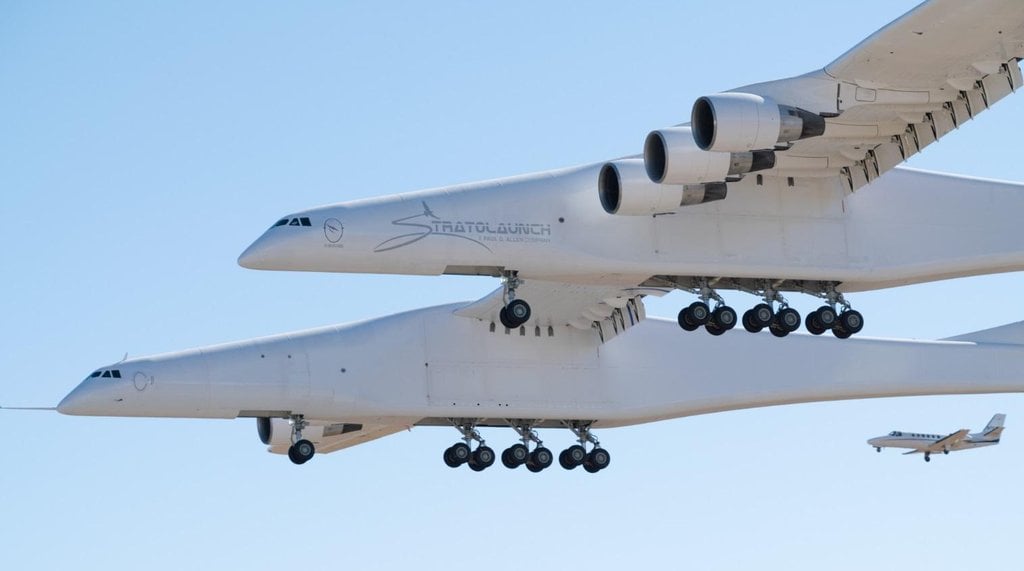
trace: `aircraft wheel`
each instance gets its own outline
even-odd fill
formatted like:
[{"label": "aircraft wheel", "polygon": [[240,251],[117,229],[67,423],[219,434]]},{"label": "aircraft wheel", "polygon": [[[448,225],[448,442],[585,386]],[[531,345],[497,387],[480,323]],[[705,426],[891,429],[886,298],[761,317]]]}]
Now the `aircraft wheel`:
[{"label": "aircraft wheel", "polygon": [[876,452],[880,453],[882,451],[881,447],[876,447]]},{"label": "aircraft wheel", "polygon": [[702,325],[708,322],[711,317],[711,310],[705,302],[696,301],[690,304],[690,306],[686,308],[686,320],[695,325]]},{"label": "aircraft wheel", "polygon": [[830,329],[835,324],[838,317],[834,309],[827,305],[823,305],[814,312],[817,316],[818,320],[825,329]]},{"label": "aircraft wheel", "polygon": [[522,444],[515,444],[503,451],[502,456],[502,462],[507,468],[514,469],[525,463],[529,456],[529,452],[526,446]]},{"label": "aircraft wheel", "polygon": [[450,467],[455,468],[469,461],[472,454],[467,444],[461,442],[453,445],[446,450],[444,454],[445,463]]},{"label": "aircraft wheel", "polygon": [[679,312],[677,320],[680,327],[687,331],[692,331],[696,330],[700,326],[693,324],[691,324],[688,318],[688,308],[684,308]]},{"label": "aircraft wheel", "polygon": [[930,454],[928,453],[926,453],[924,457],[924,459],[926,462],[930,462]]},{"label": "aircraft wheel", "polygon": [[778,312],[775,317],[775,321],[778,325],[787,330],[787,332],[793,332],[797,330],[801,323],[801,318],[799,312],[793,308],[787,307]]},{"label": "aircraft wheel", "polygon": [[549,449],[542,447],[537,447],[531,454],[526,464],[528,469],[532,472],[539,472],[550,466],[554,459],[552,454]]},{"label": "aircraft wheel", "polygon": [[789,334],[789,330],[778,324],[774,323],[769,326],[769,330],[775,337],[781,338],[785,337]]},{"label": "aircraft wheel", "polygon": [[514,329],[518,327],[518,326],[514,321],[510,319],[506,312],[506,308],[502,307],[499,312],[499,320],[505,328],[510,329]]},{"label": "aircraft wheel", "polygon": [[751,324],[758,326],[762,329],[768,327],[772,324],[774,317],[774,312],[771,306],[762,302],[761,304],[755,305],[750,311],[751,318],[750,319]]},{"label": "aircraft wheel", "polygon": [[493,465],[495,458],[495,453],[490,447],[484,446],[480,446],[473,452],[469,461],[470,468],[476,471],[481,471]]},{"label": "aircraft wheel", "polygon": [[521,299],[515,299],[506,306],[506,312],[513,322],[515,322],[517,327],[529,321],[532,311],[528,303]]},{"label": "aircraft wheel", "polygon": [[844,329],[841,325],[837,323],[832,329],[833,335],[840,339],[846,339],[850,337],[851,333]]},{"label": "aircraft wheel", "polygon": [[587,454],[583,446],[577,445],[573,445],[561,452],[559,456],[559,462],[562,467],[567,470],[571,470],[582,464],[587,459]]},{"label": "aircraft wheel", "polygon": [[737,320],[736,312],[731,307],[725,306],[721,306],[713,311],[709,322],[714,324],[725,332],[735,327]]},{"label": "aircraft wheel", "polygon": [[705,326],[706,331],[712,335],[717,336],[721,335],[725,333],[726,329],[720,327],[712,322],[708,322]]},{"label": "aircraft wheel", "polygon": [[315,455],[315,446],[308,440],[302,439],[289,447],[288,454],[290,460],[294,463],[300,465],[309,461]]},{"label": "aircraft wheel", "polygon": [[743,315],[742,322],[743,326],[747,331],[752,333],[756,333],[760,332],[764,328],[754,323],[754,319],[753,310],[747,310]]},{"label": "aircraft wheel", "polygon": [[864,323],[863,317],[861,313],[855,310],[848,310],[840,313],[838,321],[842,328],[852,335],[858,333],[862,330]]},{"label": "aircraft wheel", "polygon": [[587,456],[584,466],[585,470],[591,473],[595,473],[606,468],[610,462],[610,454],[602,448],[594,448]]},{"label": "aircraft wheel", "polygon": [[808,314],[805,319],[805,327],[810,334],[817,335],[822,335],[827,329],[821,322],[817,311]]}]

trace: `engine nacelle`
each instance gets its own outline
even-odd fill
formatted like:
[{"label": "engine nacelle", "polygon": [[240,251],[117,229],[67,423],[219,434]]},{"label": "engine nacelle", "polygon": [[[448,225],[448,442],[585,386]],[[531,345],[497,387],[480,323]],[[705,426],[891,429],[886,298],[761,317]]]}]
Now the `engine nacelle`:
[{"label": "engine nacelle", "polygon": [[259,437],[262,443],[269,446],[291,446],[291,426],[288,420],[280,418],[257,417],[257,428]]},{"label": "engine nacelle", "polygon": [[600,172],[598,182],[599,196],[603,207],[608,214],[626,215],[650,215],[660,213],[674,212],[683,206],[695,205],[726,198],[727,188],[725,182],[714,182],[682,185],[660,184],[651,181],[646,173],[644,161],[637,159],[624,159],[604,164]]},{"label": "engine nacelle", "polygon": [[736,153],[704,151],[698,147],[690,126],[681,126],[652,131],[646,138],[644,148],[644,163],[648,177],[655,183],[670,184],[689,184],[725,181],[727,177],[770,168],[775,164],[774,150]]},{"label": "engine nacelle", "polygon": [[826,121],[819,115],[798,108],[780,105],[770,98],[752,94],[730,92],[701,97],[695,103],[692,109],[691,120],[692,133],[697,146],[704,151],[737,152],[772,149],[779,143],[786,143],[824,134]]}]

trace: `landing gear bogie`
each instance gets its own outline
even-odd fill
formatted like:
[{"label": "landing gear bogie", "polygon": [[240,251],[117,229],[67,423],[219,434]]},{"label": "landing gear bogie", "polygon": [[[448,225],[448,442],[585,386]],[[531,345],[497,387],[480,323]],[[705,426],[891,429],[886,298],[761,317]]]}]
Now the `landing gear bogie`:
[{"label": "landing gear bogie", "polygon": [[529,457],[526,463],[527,468],[532,472],[537,473],[549,467],[552,463],[554,458],[550,450],[544,447],[539,447],[530,453]]}]

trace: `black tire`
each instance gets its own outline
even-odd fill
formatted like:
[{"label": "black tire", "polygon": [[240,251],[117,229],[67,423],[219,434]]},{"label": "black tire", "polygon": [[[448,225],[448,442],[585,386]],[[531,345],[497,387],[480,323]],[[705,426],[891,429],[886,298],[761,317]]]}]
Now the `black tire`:
[{"label": "black tire", "polygon": [[763,328],[755,324],[754,321],[753,310],[747,310],[743,315],[742,322],[743,326],[748,332],[753,333],[759,333]]},{"label": "black tire", "polygon": [[831,328],[835,324],[838,317],[834,309],[827,305],[823,305],[816,310],[819,321],[826,330]]},{"label": "black tire", "polygon": [[504,449],[501,455],[501,461],[504,466],[509,469],[514,469],[520,465],[516,463],[510,457],[510,449]]},{"label": "black tire", "polygon": [[559,455],[558,459],[560,466],[564,469],[568,470],[572,470],[576,468],[576,464],[569,458],[568,453],[569,452],[567,449],[562,451]]},{"label": "black tire", "polygon": [[750,317],[751,324],[758,326],[763,329],[771,325],[774,318],[774,312],[771,306],[765,303],[761,303],[754,306],[750,311],[751,319]]},{"label": "black tire", "polygon": [[833,334],[836,338],[841,339],[848,339],[852,334],[845,330],[842,326],[837,323],[832,329]]},{"label": "black tire", "polygon": [[448,447],[444,452],[443,457],[445,464],[451,468],[456,468],[462,464],[452,456],[452,447]]},{"label": "black tire", "polygon": [[506,308],[502,307],[499,312],[499,320],[506,329],[514,329],[518,327],[514,321],[510,320],[509,316],[507,315]]},{"label": "black tire", "polygon": [[852,335],[859,333],[862,329],[864,325],[863,317],[861,313],[855,310],[846,310],[839,315],[839,323],[843,329],[850,333]]},{"label": "black tire", "polygon": [[463,442],[458,442],[449,449],[451,457],[453,462],[457,462],[457,466],[463,464],[469,461],[472,456],[469,446]]},{"label": "black tire", "polygon": [[510,321],[515,323],[515,327],[519,327],[529,321],[532,311],[528,303],[521,299],[515,299],[506,306],[506,314]]},{"label": "black tire", "polygon": [[708,323],[711,317],[711,313],[710,309],[706,303],[702,301],[695,301],[688,306],[686,316],[690,323],[699,326]]},{"label": "black tire", "polygon": [[485,469],[494,464],[496,457],[494,451],[490,447],[484,446],[479,446],[473,453],[472,457],[473,461],[482,467],[481,469]]},{"label": "black tire", "polygon": [[470,469],[475,472],[481,472],[487,467],[481,464],[482,463],[477,462],[475,458],[471,458],[467,463]]},{"label": "black tire", "polygon": [[289,459],[293,464],[300,465],[303,463],[296,455],[294,446],[289,446],[287,453]]},{"label": "black tire", "polygon": [[529,458],[529,450],[524,444],[515,444],[506,449],[509,456],[509,460],[512,465],[506,464],[509,468],[514,468],[526,463]]},{"label": "black tire", "polygon": [[532,462],[542,470],[550,466],[554,462],[554,457],[550,450],[544,447],[538,447],[531,453],[530,458]]},{"label": "black tire", "polygon": [[798,311],[790,307],[787,307],[780,310],[775,317],[775,322],[781,327],[791,333],[799,329],[801,322],[801,317]]},{"label": "black tire", "polygon": [[808,314],[805,319],[805,327],[808,332],[814,335],[822,335],[827,329],[821,322],[818,316],[818,311],[815,311]]},{"label": "black tire", "polygon": [[778,324],[773,323],[768,328],[771,334],[779,338],[783,338],[789,334],[789,330]]},{"label": "black tire", "polygon": [[592,473],[605,469],[610,463],[610,454],[605,450],[601,448],[595,448],[588,454],[584,464],[585,468],[588,466],[594,470],[587,470]]},{"label": "black tire", "polygon": [[714,336],[719,336],[725,333],[726,330],[718,326],[711,322],[710,322],[705,325],[706,331],[710,334]]},{"label": "black tire", "polygon": [[713,311],[711,318],[711,322],[724,331],[730,330],[734,328],[737,322],[737,316],[735,310],[727,306],[720,306]]},{"label": "black tire", "polygon": [[[560,456],[560,462],[563,468],[572,469],[582,464],[587,459],[587,453],[584,447],[577,444],[565,449]],[[561,456],[565,455],[565,462],[562,462]]]},{"label": "black tire", "polygon": [[691,325],[687,315],[688,308],[684,308],[679,312],[677,320],[679,325],[683,330],[688,331],[694,331],[699,327],[696,325]]},{"label": "black tire", "polygon": [[294,455],[293,463],[298,460],[297,464],[303,464],[309,461],[315,455],[315,446],[309,440],[303,439],[298,441],[290,447],[290,458],[293,453]]},{"label": "black tire", "polygon": [[926,462],[930,462],[930,456],[929,454],[925,454],[924,459]]}]

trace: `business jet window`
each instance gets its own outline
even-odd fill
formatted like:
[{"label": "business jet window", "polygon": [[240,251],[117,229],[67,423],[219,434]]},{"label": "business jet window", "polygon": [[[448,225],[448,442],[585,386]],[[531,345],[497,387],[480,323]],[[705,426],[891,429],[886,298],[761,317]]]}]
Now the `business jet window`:
[{"label": "business jet window", "polygon": [[306,217],[297,217],[289,219],[288,218],[282,219],[276,222],[272,227],[276,227],[288,225],[289,226],[298,226],[311,227],[311,223],[310,218]]},{"label": "business jet window", "polygon": [[890,436],[902,436],[902,433],[898,431],[894,431],[890,433]]}]

